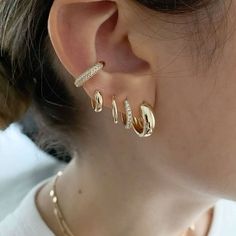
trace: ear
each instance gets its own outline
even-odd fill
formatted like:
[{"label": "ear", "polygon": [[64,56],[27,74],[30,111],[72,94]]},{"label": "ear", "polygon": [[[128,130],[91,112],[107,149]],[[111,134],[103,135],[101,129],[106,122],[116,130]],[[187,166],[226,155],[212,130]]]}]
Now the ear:
[{"label": "ear", "polygon": [[50,12],[48,24],[50,38],[56,52],[60,60],[64,66],[75,79],[77,77],[87,69],[99,61],[103,61],[107,64],[98,74],[84,84],[83,86],[88,95],[92,98],[95,90],[99,91],[103,94],[104,106],[111,107],[112,96],[115,95],[119,112],[125,112],[123,103],[126,97],[128,98],[135,116],[139,116],[139,107],[144,101],[154,106],[155,101],[156,81],[150,76],[151,72],[149,62],[143,58],[141,53],[138,55],[129,38],[130,24],[127,24],[127,10],[124,14],[124,5],[118,5],[127,2],[125,1],[85,0],[55,0]]}]

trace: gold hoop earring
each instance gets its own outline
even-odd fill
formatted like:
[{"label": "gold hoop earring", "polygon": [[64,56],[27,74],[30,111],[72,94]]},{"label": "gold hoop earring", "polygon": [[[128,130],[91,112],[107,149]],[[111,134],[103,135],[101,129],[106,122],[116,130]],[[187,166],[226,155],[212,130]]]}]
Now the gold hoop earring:
[{"label": "gold hoop earring", "polygon": [[136,119],[138,118],[134,117],[133,122],[133,128],[136,134],[140,137],[147,137],[151,136],[154,131],[155,127],[155,119],[151,106],[144,102],[140,107],[141,115],[141,119]]},{"label": "gold hoop earring", "polygon": [[95,91],[94,95],[94,99],[91,99],[91,103],[92,107],[93,108],[95,112],[101,112],[103,108],[103,99],[102,95],[99,91]]},{"label": "gold hoop earring", "polygon": [[113,96],[112,99],[112,114],[114,122],[116,125],[118,122],[118,112],[117,105],[115,100],[115,96]]},{"label": "gold hoop earring", "polygon": [[130,129],[132,126],[133,116],[132,112],[131,107],[127,99],[127,97],[124,102],[125,112],[125,114],[121,113],[121,115],[122,121],[125,126],[126,129]]},{"label": "gold hoop earring", "polygon": [[75,80],[74,84],[76,87],[80,87],[81,86],[95,75],[105,66],[105,62],[101,61],[99,61],[99,62],[92,66],[92,67],[88,69],[77,78]]}]

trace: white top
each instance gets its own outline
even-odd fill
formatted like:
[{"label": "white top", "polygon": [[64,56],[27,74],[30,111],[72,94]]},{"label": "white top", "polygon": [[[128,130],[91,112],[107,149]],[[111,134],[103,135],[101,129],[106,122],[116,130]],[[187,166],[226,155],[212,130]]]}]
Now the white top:
[{"label": "white top", "polygon": [[[1,163],[0,168],[0,216],[4,219],[4,213],[8,215],[0,224],[0,236],[55,236],[42,219],[37,209],[35,202],[35,195],[40,187],[49,180],[48,176],[49,174],[53,175],[60,169],[64,167],[47,155],[37,149],[30,140],[20,133],[20,129],[16,126],[12,126],[4,135],[0,133],[0,159]],[[217,202],[215,206],[212,224],[208,236],[236,236],[236,202],[222,199]],[[4,146],[2,146],[1,134],[3,137],[6,133],[6,140],[11,141],[17,141],[15,140],[10,140],[17,134],[18,138],[23,139],[23,141],[18,140],[20,144],[18,151],[16,142],[4,142]],[[19,202],[24,192],[28,192],[32,185],[37,185],[26,195],[19,205]],[[6,156],[2,157],[3,149],[7,149]],[[24,154],[31,154],[31,162]],[[10,157],[8,153],[15,154]],[[16,148],[15,153],[11,151]],[[8,148],[10,143],[11,149]],[[41,182],[37,181],[42,178]],[[42,155],[40,159],[38,155]],[[26,145],[27,149],[23,147]],[[14,210],[11,209],[15,206]],[[35,154],[37,158],[34,157]],[[9,160],[10,158],[11,166]]]},{"label": "white top", "polygon": [[21,126],[13,124],[5,131],[0,131],[0,222],[5,216],[13,211],[19,204],[29,191],[33,187],[38,183],[47,178],[53,175],[65,165],[57,161],[53,158],[42,151],[26,136],[21,132]]},{"label": "white top", "polygon": [[42,219],[37,209],[35,202],[35,196],[37,192],[37,190],[47,181],[43,181],[43,182],[39,184],[30,191],[30,192],[24,199],[15,211],[6,217],[0,224],[0,236],[52,236],[54,235]]}]

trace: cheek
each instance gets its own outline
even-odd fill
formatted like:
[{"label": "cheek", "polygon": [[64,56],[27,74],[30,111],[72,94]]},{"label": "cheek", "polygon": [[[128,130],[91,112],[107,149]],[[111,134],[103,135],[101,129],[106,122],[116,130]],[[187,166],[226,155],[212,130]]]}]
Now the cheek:
[{"label": "cheek", "polygon": [[[221,197],[231,198],[236,200],[236,91],[236,82],[234,78],[235,69],[218,66],[212,68],[208,75],[202,75],[194,76],[190,73],[191,65],[187,66],[188,62],[181,57],[176,64],[171,66],[172,71],[177,70],[173,76],[164,77],[160,76],[158,84],[159,95],[157,107],[156,106],[159,123],[159,129],[156,135],[158,146],[157,152],[162,152],[162,160],[169,173],[173,173],[174,178],[189,187]],[[179,71],[185,71],[185,75],[177,76]]]}]

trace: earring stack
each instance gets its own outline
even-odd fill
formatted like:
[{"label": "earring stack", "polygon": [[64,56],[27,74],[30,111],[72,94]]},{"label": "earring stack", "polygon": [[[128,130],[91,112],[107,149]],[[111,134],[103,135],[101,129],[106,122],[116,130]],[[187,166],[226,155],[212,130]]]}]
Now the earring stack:
[{"label": "earring stack", "polygon": [[[121,119],[124,125],[125,129],[129,129],[133,128],[134,132],[140,137],[148,137],[152,135],[154,131],[156,125],[154,113],[152,107],[144,101],[140,106],[140,117],[138,118],[133,116],[133,112],[132,111],[131,106],[127,98],[123,102],[125,113],[121,113]],[[75,81],[74,86],[79,87],[89,80],[101,70],[105,66],[104,62],[100,61],[80,75]],[[103,97],[100,91],[96,90],[93,95],[93,98],[91,98],[91,103],[92,107],[95,112],[101,112],[103,109]],[[116,101],[116,97],[114,94],[111,100],[112,116],[115,124],[119,123],[118,107]]]}]

